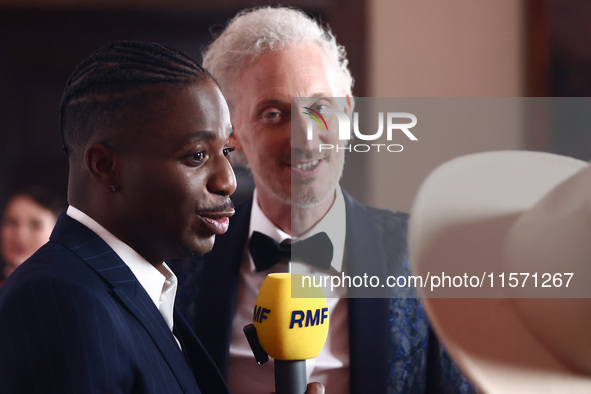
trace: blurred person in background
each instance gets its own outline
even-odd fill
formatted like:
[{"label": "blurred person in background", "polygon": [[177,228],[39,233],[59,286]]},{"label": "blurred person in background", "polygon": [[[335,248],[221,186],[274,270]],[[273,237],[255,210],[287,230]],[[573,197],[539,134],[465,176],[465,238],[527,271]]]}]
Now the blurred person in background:
[{"label": "blurred person in background", "polygon": [[52,230],[60,213],[65,212],[66,204],[64,199],[51,191],[39,186],[21,188],[14,192],[9,198],[3,210],[0,228],[0,248],[3,265],[0,277],[0,284],[22,263],[28,258],[39,248],[48,241]]}]

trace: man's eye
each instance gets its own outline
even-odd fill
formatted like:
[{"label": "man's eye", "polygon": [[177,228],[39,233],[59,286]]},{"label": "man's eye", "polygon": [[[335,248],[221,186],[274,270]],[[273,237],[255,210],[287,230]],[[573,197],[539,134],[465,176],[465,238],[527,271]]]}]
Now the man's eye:
[{"label": "man's eye", "polygon": [[228,148],[224,148],[223,153],[225,157],[226,155],[226,157],[232,152],[235,150],[235,147],[226,147]]},{"label": "man's eye", "polygon": [[314,107],[314,109],[321,113],[323,113],[321,112],[329,107],[327,105],[321,104],[322,105],[318,105]]},{"label": "man's eye", "polygon": [[205,153],[204,151],[200,151],[191,155],[191,160],[198,163],[202,161],[205,157]]},{"label": "man's eye", "polygon": [[263,116],[269,119],[274,119],[279,117],[280,115],[280,113],[278,112],[268,112]]},{"label": "man's eye", "polygon": [[270,107],[265,110],[264,110],[262,114],[262,118],[269,121],[276,121],[280,120],[283,115],[282,111],[279,109],[275,107]]}]

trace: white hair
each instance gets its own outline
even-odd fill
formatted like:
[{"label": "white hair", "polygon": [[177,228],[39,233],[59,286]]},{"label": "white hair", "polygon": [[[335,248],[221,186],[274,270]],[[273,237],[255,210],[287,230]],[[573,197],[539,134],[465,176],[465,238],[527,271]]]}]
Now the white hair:
[{"label": "white hair", "polygon": [[233,99],[231,86],[239,72],[250,65],[262,55],[270,51],[280,51],[292,45],[312,42],[318,44],[324,51],[335,73],[335,79],[338,87],[346,94],[351,95],[353,84],[353,79],[349,70],[345,48],[337,43],[335,37],[328,26],[324,27],[314,19],[298,9],[279,6],[281,7],[257,7],[241,11],[232,19],[221,33],[203,52],[203,65],[217,80],[231,107]]}]

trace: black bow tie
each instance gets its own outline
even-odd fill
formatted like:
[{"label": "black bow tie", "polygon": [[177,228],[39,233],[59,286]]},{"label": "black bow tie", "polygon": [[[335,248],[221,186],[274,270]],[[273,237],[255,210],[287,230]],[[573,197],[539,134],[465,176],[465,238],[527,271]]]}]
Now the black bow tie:
[{"label": "black bow tie", "polygon": [[314,235],[301,241],[293,242],[288,238],[280,243],[260,232],[254,231],[249,242],[249,250],[255,264],[257,272],[261,272],[270,268],[284,258],[293,261],[303,262],[324,269],[328,269],[331,265],[333,254],[333,246],[328,236],[325,232],[321,232]]}]

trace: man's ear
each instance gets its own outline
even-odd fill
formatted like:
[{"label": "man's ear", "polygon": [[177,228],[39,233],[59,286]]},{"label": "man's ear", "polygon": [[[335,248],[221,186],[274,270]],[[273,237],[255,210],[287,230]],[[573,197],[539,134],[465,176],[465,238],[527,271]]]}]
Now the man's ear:
[{"label": "man's ear", "polygon": [[343,110],[351,120],[352,119],[353,109],[354,111],[354,106],[355,102],[354,101],[354,97],[348,94],[346,96],[345,106]]},{"label": "man's ear", "polygon": [[119,187],[119,176],[116,165],[116,156],[111,147],[98,143],[90,145],[86,150],[84,158],[86,166],[93,179],[102,185],[106,188]]}]

